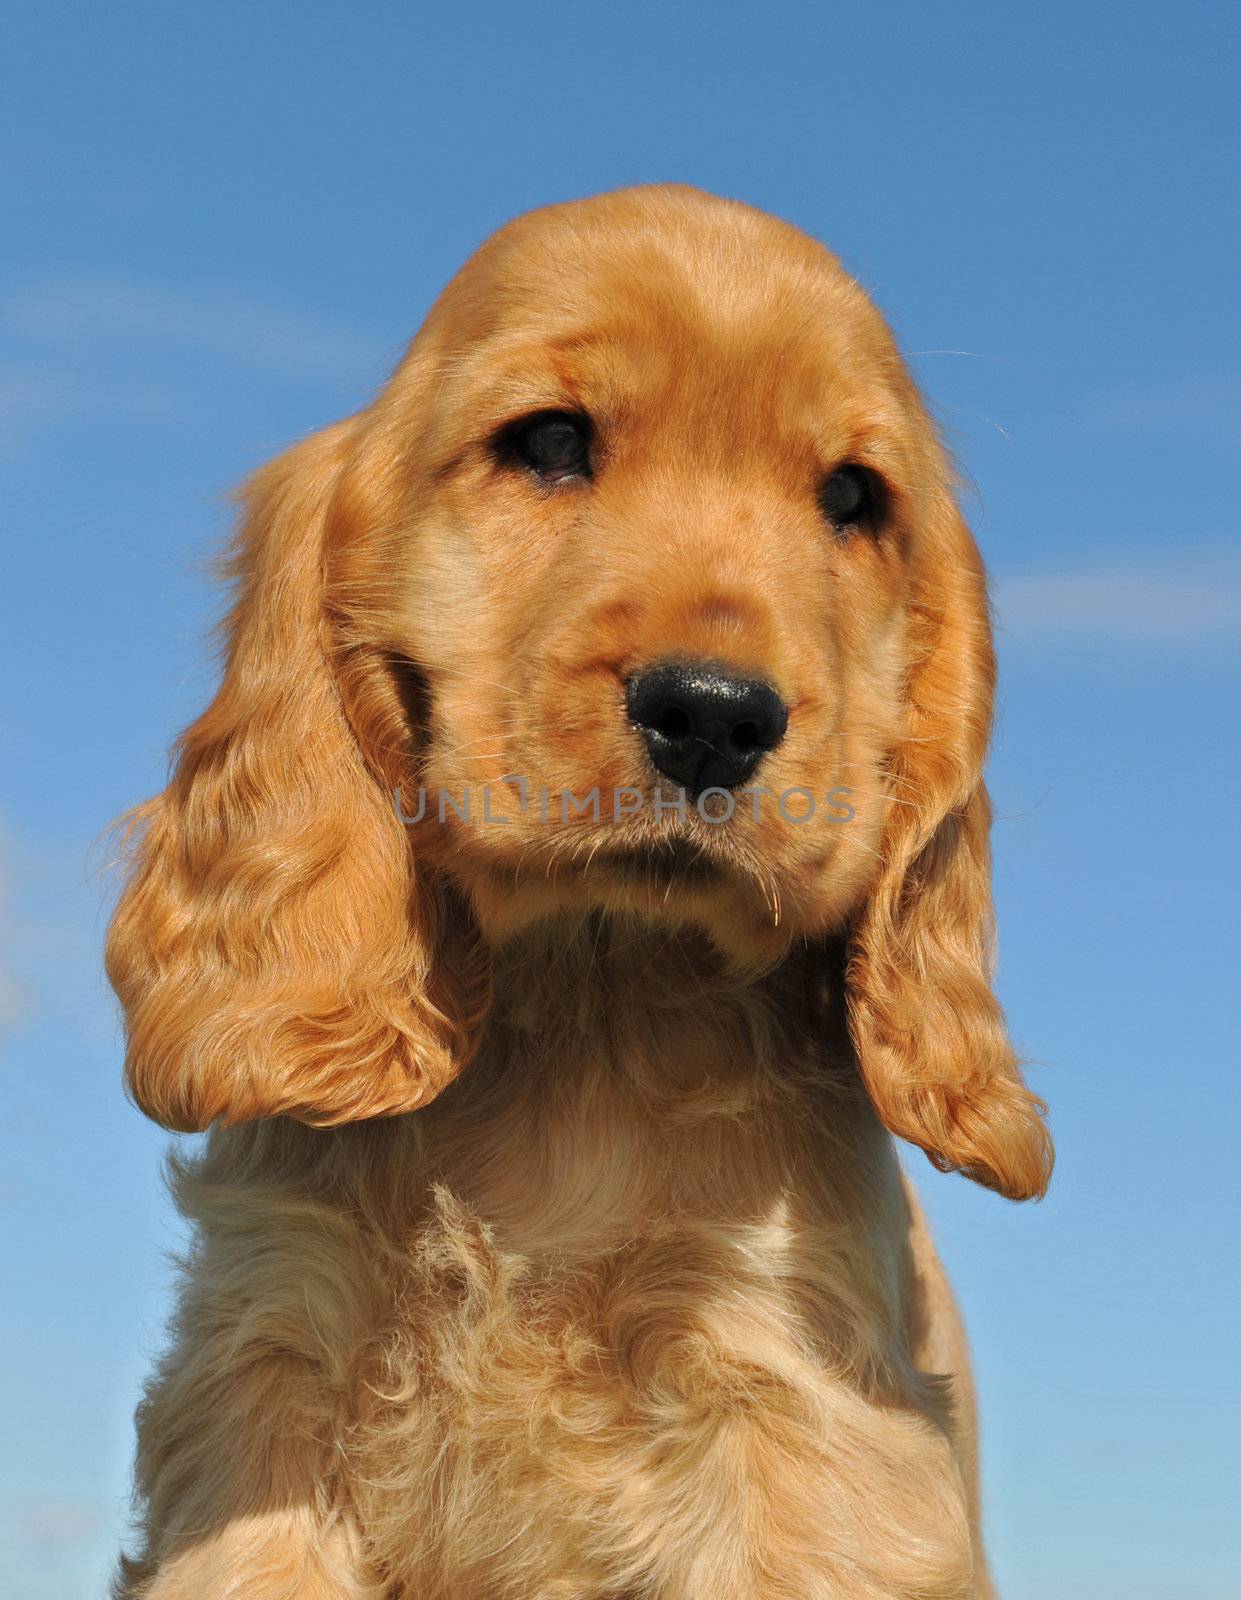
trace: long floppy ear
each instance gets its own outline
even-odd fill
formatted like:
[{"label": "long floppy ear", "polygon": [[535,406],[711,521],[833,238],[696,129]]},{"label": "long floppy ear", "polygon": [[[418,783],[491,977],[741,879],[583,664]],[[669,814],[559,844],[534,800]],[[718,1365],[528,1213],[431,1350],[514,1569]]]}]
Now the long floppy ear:
[{"label": "long floppy ear", "polygon": [[936,555],[918,576],[910,620],[913,661],[908,684],[906,730],[891,763],[893,801],[883,843],[883,870],[851,933],[847,966],[850,1023],[864,1081],[877,1111],[891,1131],[921,1147],[940,1170],[957,1170],[1013,1199],[1041,1196],[1049,1180],[1054,1155],[1041,1101],[1027,1090],[1005,1031],[1003,1015],[991,987],[993,936],[989,838],[990,806],[981,773],[990,733],[995,667],[983,570],[973,539],[947,497],[939,506]]},{"label": "long floppy ear", "polygon": [[[482,1000],[472,957],[444,949],[452,931],[440,890],[419,877],[388,786],[350,721],[346,671],[324,595],[332,539],[355,538],[361,497],[345,473],[355,424],[343,423],[303,442],[260,471],[244,491],[246,513],[232,563],[238,594],[229,618],[223,682],[208,711],[181,736],[168,788],[135,813],[136,863],[109,930],[107,969],[127,1016],[127,1082],[138,1105],[156,1120],[180,1131],[283,1113],[322,1126],[412,1109],[430,1099],[456,1074],[472,1046]],[[390,750],[400,737],[389,727],[376,742]]]}]

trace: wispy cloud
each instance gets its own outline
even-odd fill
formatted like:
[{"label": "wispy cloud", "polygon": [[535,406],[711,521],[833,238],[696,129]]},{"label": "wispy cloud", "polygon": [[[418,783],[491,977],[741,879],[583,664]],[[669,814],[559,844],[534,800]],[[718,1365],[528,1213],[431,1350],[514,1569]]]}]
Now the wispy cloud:
[{"label": "wispy cloud", "polygon": [[1179,553],[1165,562],[1102,562],[1057,572],[998,577],[994,586],[998,622],[1009,636],[1019,640],[1050,635],[1174,642],[1241,637],[1241,548],[1218,548]]},{"label": "wispy cloud", "polygon": [[[24,1008],[25,996],[15,980],[10,977],[3,967],[0,967],[0,1036],[7,1034],[11,1028],[20,1018]],[[1,949],[5,941],[0,941]]]},{"label": "wispy cloud", "polygon": [[43,363],[25,362],[0,364],[0,459],[20,457],[44,430],[75,419],[114,416],[149,418],[166,416],[177,406],[174,394],[165,386],[117,378],[106,383],[83,375],[56,361]]},{"label": "wispy cloud", "polygon": [[117,883],[106,869],[101,853],[86,839],[45,839],[0,817],[0,1034],[55,1019],[89,1043],[113,1035],[114,1012],[102,970],[102,946],[109,902]]},{"label": "wispy cloud", "polygon": [[17,926],[12,907],[14,881],[12,836],[6,826],[0,826],[0,1035],[4,1034],[24,1010],[26,996],[16,977],[17,955]]},{"label": "wispy cloud", "polygon": [[113,277],[60,279],[0,293],[0,332],[11,353],[0,365],[0,458],[19,458],[47,430],[80,419],[168,417],[190,404],[196,377],[213,365],[288,381],[345,383],[360,395],[383,376],[399,354],[399,345],[386,345],[383,339],[260,297],[201,286],[163,285]]},{"label": "wispy cloud", "polygon": [[46,1547],[59,1547],[78,1544],[94,1536],[105,1522],[99,1507],[92,1503],[80,1500],[58,1499],[39,1501],[27,1506],[20,1522],[20,1532],[29,1542]]},{"label": "wispy cloud", "polygon": [[296,378],[371,377],[394,352],[379,339],[259,297],[201,287],[167,286],[118,278],[66,279],[13,291],[0,300],[0,322],[11,337],[58,347],[125,342],[196,351],[252,369],[259,368]]},{"label": "wispy cloud", "polygon": [[118,1508],[80,1498],[60,1497],[24,1501],[15,1489],[0,1521],[0,1548],[3,1558],[4,1580],[0,1580],[0,1592],[27,1600],[63,1600],[66,1595],[101,1595],[106,1591],[116,1552],[124,1535],[124,1520]]},{"label": "wispy cloud", "polygon": [[1241,377],[1191,378],[1112,386],[1089,394],[1075,408],[1081,422],[1091,433],[1180,439],[1189,436],[1217,447],[1231,449],[1241,445]]}]

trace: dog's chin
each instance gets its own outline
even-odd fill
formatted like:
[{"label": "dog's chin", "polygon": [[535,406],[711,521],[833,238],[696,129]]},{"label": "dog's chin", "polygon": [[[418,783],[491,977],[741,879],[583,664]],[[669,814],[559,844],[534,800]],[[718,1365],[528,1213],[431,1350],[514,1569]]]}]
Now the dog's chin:
[{"label": "dog's chin", "polygon": [[670,890],[695,886],[726,885],[734,875],[725,864],[691,841],[683,838],[671,837],[665,840],[645,846],[623,846],[597,851],[586,865],[584,871],[605,877],[613,883]]},{"label": "dog's chin", "polygon": [[466,887],[482,932],[493,944],[502,945],[546,923],[597,914],[660,931],[683,929],[705,935],[731,965],[748,968],[768,967],[786,955],[795,934],[782,920],[779,897],[758,875],[684,838],[670,837],[644,846],[601,844],[579,857],[559,858],[545,866],[529,861],[520,869],[498,864],[471,877]]}]

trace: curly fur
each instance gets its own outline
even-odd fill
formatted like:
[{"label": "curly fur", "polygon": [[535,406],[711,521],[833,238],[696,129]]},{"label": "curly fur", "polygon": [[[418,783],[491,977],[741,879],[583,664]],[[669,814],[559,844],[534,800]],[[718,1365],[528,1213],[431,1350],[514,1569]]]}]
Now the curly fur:
[{"label": "curly fur", "polygon": [[[953,1600],[991,1594],[979,1536],[972,1391],[958,1316],[889,1134],[1014,1199],[1042,1193],[1052,1157],[1038,1102],[1023,1085],[989,981],[991,927],[984,760],[994,675],[983,573],[932,429],[878,314],[822,247],[775,219],[684,188],[636,189],[520,218],[489,241],[448,287],[386,390],[364,412],[291,449],[248,487],[220,692],[180,742],[168,789],[134,814],[134,870],[109,936],[109,970],[127,1015],[129,1087],[143,1109],[171,1128],[212,1130],[199,1157],[174,1163],[174,1193],[195,1230],[172,1339],[139,1413],[140,1550],[123,1562],[115,1593],[130,1600]],[[849,786],[858,810],[849,827],[794,827],[776,816],[539,819],[512,806],[511,775],[572,793],[650,779],[623,704],[627,674],[674,651],[722,660],[775,681],[791,708],[789,738],[763,762],[771,788]],[[550,490],[498,461],[490,441],[510,418],[554,405],[590,412],[604,453],[594,481]],[[861,456],[885,478],[883,534],[842,540],[823,527],[812,486],[833,461]],[[457,797],[487,780],[511,803],[501,826],[454,808],[403,824],[391,796],[423,784]]]}]

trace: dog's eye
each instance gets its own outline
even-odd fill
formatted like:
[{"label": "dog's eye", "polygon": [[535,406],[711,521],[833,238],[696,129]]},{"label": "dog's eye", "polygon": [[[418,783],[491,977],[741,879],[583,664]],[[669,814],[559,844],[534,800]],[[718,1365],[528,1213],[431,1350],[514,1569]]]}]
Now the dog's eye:
[{"label": "dog's eye", "polygon": [[880,494],[874,475],[864,467],[851,463],[845,463],[825,478],[819,490],[819,504],[824,515],[835,528],[842,530],[865,524],[873,527],[879,520]]},{"label": "dog's eye", "polygon": [[545,411],[523,419],[504,430],[500,441],[501,453],[517,460],[545,482],[554,483],[590,475],[591,424],[587,417],[578,413]]}]

